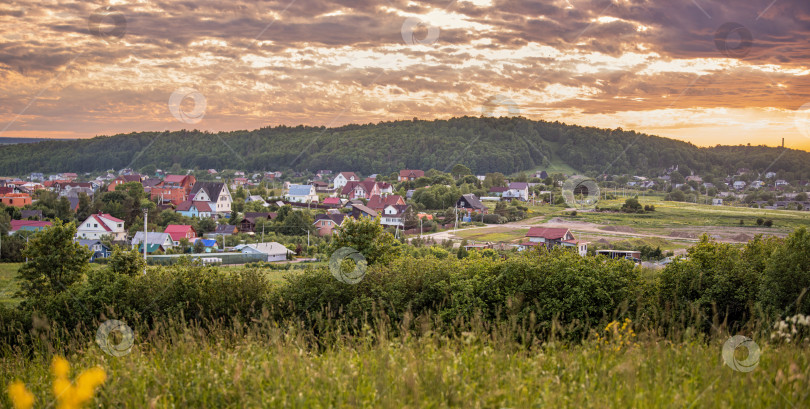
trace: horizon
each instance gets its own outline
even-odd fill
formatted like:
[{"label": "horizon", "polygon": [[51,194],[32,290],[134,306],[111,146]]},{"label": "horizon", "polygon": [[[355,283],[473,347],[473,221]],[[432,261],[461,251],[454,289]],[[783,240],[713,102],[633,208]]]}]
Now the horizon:
[{"label": "horizon", "polygon": [[29,0],[2,6],[0,37],[6,47],[0,55],[0,86],[4,96],[0,111],[0,137],[73,139],[132,132],[195,129],[214,132],[282,125],[328,126],[410,119],[415,116],[427,120],[464,116],[514,116],[610,129],[620,128],[703,145],[778,145],[810,151],[810,99],[808,51],[810,4],[791,0],[727,6],[717,1],[670,2],[560,1],[540,5],[509,1],[475,0],[371,3],[347,6],[338,2],[304,2],[230,3],[223,9],[215,2],[202,1],[191,4],[127,2],[122,0],[102,9],[87,1],[42,5]]},{"label": "horizon", "polygon": [[[745,144],[699,144],[691,141],[659,135],[651,134],[647,134],[649,136],[662,138],[690,143],[699,148],[710,148],[718,146],[738,146],[761,147],[778,148],[782,146],[781,141],[776,145],[751,143]],[[0,141],[4,139],[12,139],[51,140],[68,141],[90,139],[98,137],[107,138],[128,134],[129,132],[105,135],[96,135],[84,137],[69,138],[63,137],[16,137],[0,135]],[[378,125],[383,123],[402,122],[411,122],[414,118],[361,123],[357,122],[331,126],[325,129],[334,129],[354,125]],[[251,129],[232,129],[213,131],[208,132],[220,133],[224,133],[241,131],[252,132],[262,128]],[[269,127],[273,128],[282,126],[293,127],[301,126],[314,127],[320,127],[316,125],[299,124],[291,125],[279,124],[271,126],[261,127],[265,128]],[[428,122],[432,122],[438,120],[449,120],[462,118],[464,117],[452,117],[450,118],[441,118],[427,119],[415,118],[416,120]],[[810,145],[806,148],[794,147],[788,146],[785,142],[785,148],[810,152]],[[563,124],[569,126],[589,126],[577,124],[560,121]],[[206,132],[207,130],[192,128],[187,131],[195,131]],[[626,131],[636,131],[637,133],[646,134],[637,130],[631,129],[622,129]],[[146,132],[161,132],[163,131],[151,131],[130,131],[135,133]],[[542,119],[536,119],[526,118],[535,121],[542,121]],[[617,129],[615,128],[606,128],[596,127],[600,129]],[[170,131],[172,132],[179,131],[179,129]]]}]

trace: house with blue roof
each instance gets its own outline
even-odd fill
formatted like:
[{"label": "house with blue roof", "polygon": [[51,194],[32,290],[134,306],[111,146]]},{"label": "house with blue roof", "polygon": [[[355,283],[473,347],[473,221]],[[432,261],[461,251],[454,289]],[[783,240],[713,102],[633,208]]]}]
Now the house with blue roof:
[{"label": "house with blue roof", "polygon": [[291,184],[288,191],[287,195],[285,196],[286,200],[290,202],[303,203],[318,203],[318,197],[314,185],[301,185]]}]

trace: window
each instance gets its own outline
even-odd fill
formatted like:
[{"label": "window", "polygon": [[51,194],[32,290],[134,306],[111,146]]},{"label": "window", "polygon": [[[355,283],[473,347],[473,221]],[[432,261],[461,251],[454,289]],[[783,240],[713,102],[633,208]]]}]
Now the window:
[{"label": "window", "polygon": [[98,224],[94,224],[93,227],[96,228],[98,227]]}]

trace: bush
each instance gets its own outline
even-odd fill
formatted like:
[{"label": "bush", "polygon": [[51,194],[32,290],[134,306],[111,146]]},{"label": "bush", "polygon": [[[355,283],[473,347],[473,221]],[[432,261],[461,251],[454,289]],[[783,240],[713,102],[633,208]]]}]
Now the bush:
[{"label": "bush", "polygon": [[484,223],[489,224],[501,224],[506,223],[507,220],[503,217],[499,215],[495,214],[486,214],[483,218]]}]

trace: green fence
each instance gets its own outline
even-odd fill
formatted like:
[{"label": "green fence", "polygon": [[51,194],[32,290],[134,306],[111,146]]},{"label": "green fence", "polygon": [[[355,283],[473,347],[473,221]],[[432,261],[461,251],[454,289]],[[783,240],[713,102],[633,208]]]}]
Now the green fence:
[{"label": "green fence", "polygon": [[243,264],[267,260],[267,255],[263,254],[223,253],[201,253],[199,254],[167,255],[153,255],[147,256],[147,263],[150,265],[171,265],[177,262],[182,257],[190,257],[191,259],[216,258],[221,259],[223,264]]}]

